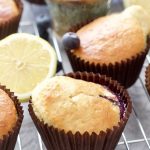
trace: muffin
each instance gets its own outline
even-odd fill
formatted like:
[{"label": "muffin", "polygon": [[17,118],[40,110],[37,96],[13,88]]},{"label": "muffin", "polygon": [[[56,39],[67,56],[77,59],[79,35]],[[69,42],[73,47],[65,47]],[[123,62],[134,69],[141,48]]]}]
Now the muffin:
[{"label": "muffin", "polygon": [[0,9],[1,7],[0,12],[0,39],[1,39],[13,33],[17,32],[20,20],[22,13],[23,6],[21,1],[19,0],[1,0],[0,3]]},{"label": "muffin", "polygon": [[59,150],[64,149],[70,150],[77,149],[85,149],[92,150],[95,148],[99,150],[111,150],[115,148],[131,112],[131,103],[128,94],[117,82],[103,76],[96,74],[83,72],[83,73],[78,72],[76,73],[71,73],[66,76],[58,76],[51,78],[47,79],[37,86],[33,92],[32,97],[29,106],[29,111],[32,118],[36,127],[40,134],[45,144],[47,149]]},{"label": "muffin", "polygon": [[64,36],[64,44],[66,48],[68,45],[67,51],[74,71],[85,71],[103,74],[110,76],[114,79],[118,81],[127,88],[131,86],[137,79],[141,70],[144,61],[149,48],[149,44],[150,42],[148,36],[150,32],[150,20],[149,15],[145,12],[143,8],[139,6],[133,6],[128,8],[123,12],[119,14],[114,14],[107,16],[99,18],[79,29],[76,34],[72,33],[68,33],[67,36]]},{"label": "muffin", "polygon": [[18,100],[14,95],[14,94],[7,89],[3,86],[0,86],[0,149],[3,150],[10,150],[14,149],[17,139],[18,134],[20,129],[23,118],[23,111]]},{"label": "muffin", "polygon": [[45,4],[45,0],[28,0],[26,1],[30,2],[34,4],[38,4],[41,5]]},{"label": "muffin", "polygon": [[59,34],[60,38],[64,33],[69,31],[72,27],[72,26],[80,24],[80,23],[89,21],[94,19],[100,16],[102,16],[106,14],[108,10],[110,2],[110,0],[46,0],[47,3],[50,11],[50,13],[53,19],[54,25],[54,30],[58,36]]},{"label": "muffin", "polygon": [[148,65],[146,69],[145,76],[145,85],[149,94],[150,94],[150,65]]}]

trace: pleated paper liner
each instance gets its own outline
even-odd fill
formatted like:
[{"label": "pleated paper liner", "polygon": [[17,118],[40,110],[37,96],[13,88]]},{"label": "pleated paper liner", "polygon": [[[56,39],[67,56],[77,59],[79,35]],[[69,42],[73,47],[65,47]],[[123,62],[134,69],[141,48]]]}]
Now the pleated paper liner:
[{"label": "pleated paper liner", "polygon": [[29,2],[35,4],[41,5],[45,5],[45,3],[46,5],[45,0],[26,0]]},{"label": "pleated paper liner", "polygon": [[130,99],[126,90],[116,81],[110,80],[112,79],[105,76],[102,76],[98,74],[89,73],[83,72],[85,73],[78,72],[76,73],[71,73],[66,76],[68,76],[74,78],[92,82],[104,85],[114,92],[115,94],[120,95],[120,97],[123,101],[126,107],[125,115],[124,116],[118,124],[118,125],[113,127],[113,129],[109,129],[108,128],[106,132],[101,132],[98,134],[94,133],[90,134],[86,132],[82,135],[79,131],[74,134],[70,131],[66,133],[65,132],[64,130],[60,130],[56,128],[53,126],[49,126],[42,121],[39,120],[36,116],[33,110],[32,105],[32,100],[30,100],[29,107],[29,112],[32,119],[37,129],[40,134],[45,145],[48,150],[113,150],[116,146],[118,142],[126,124],[128,120],[129,116],[131,112],[132,106]]},{"label": "pleated paper liner", "polygon": [[22,106],[21,106],[19,101],[16,96],[15,97],[13,92],[10,92],[10,90],[5,88],[5,86],[1,86],[0,84],[0,89],[4,90],[9,96],[13,101],[15,105],[17,111],[18,117],[15,127],[10,131],[9,130],[8,134],[3,136],[3,139],[0,140],[0,150],[14,150],[16,143],[18,135],[18,133],[19,133],[23,118],[23,113]]},{"label": "pleated paper liner", "polygon": [[16,33],[18,29],[20,20],[21,18],[23,8],[23,4],[22,4],[21,0],[14,0],[14,1],[16,4],[19,12],[17,16],[12,17],[9,19],[5,21],[6,20],[2,21],[1,20],[0,27],[0,39],[2,39],[7,36],[13,33]]},{"label": "pleated paper liner", "polygon": [[[77,32],[79,29],[93,21],[94,21],[94,19],[96,19],[96,18],[93,19],[90,19],[86,20],[86,21],[79,24],[71,27],[68,31],[69,32]],[[102,15],[102,17],[103,17],[103,16]]]},{"label": "pleated paper liner", "polygon": [[142,52],[134,56],[129,59],[123,60],[121,62],[117,62],[113,64],[109,63],[110,64],[93,63],[86,61],[77,56],[70,51],[67,51],[68,55],[74,71],[84,71],[98,73],[112,77],[112,79],[116,80],[120,83],[126,88],[127,88],[134,84],[138,77],[142,68],[146,55],[150,47],[150,39],[148,39],[147,45],[146,49]]},{"label": "pleated paper liner", "polygon": [[145,85],[149,94],[150,94],[150,66],[149,64],[146,68],[145,77]]}]

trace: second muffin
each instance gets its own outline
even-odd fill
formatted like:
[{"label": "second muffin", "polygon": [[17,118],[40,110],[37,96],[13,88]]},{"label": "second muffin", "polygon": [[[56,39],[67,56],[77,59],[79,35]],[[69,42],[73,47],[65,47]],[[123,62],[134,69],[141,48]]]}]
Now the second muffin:
[{"label": "second muffin", "polygon": [[[74,71],[85,71],[97,73],[105,74],[112,77],[113,79],[117,80],[127,88],[131,86],[135,82],[138,77],[140,72],[147,53],[149,48],[149,41],[147,38],[150,32],[150,22],[149,15],[145,12],[143,8],[139,6],[132,6],[123,12],[119,14],[112,14],[112,15],[96,19],[96,20],[86,25],[77,31],[77,35],[80,40],[80,44],[79,48],[73,48],[70,50],[68,52]],[[68,44],[69,42],[69,36],[68,38]],[[76,28],[73,29],[76,31]]]}]

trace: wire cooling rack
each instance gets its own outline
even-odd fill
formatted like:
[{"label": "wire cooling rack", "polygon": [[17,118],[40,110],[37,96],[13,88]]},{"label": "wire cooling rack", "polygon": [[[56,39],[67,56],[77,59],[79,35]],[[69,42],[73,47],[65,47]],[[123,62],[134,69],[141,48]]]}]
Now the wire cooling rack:
[{"label": "wire cooling rack", "polygon": [[[128,91],[131,97],[133,104],[133,110],[129,120],[124,131],[116,149],[117,150],[150,150],[150,97],[145,86],[145,69],[148,64],[150,64],[150,54],[147,55],[147,56],[142,70],[140,76],[137,81],[132,87],[128,89]],[[36,130],[32,122],[28,113],[27,112],[27,107],[28,103],[24,104],[23,105],[25,112],[25,120],[22,127],[19,135],[18,138],[15,150],[46,150],[45,146],[44,146],[40,136]],[[54,47],[56,51],[58,59],[58,60],[62,65],[62,67],[58,74],[60,74],[67,73],[72,71],[68,58],[64,50],[60,48],[61,46],[54,35],[52,30],[49,29],[50,37],[50,42]],[[39,34],[37,26],[35,22],[33,21],[22,21],[20,24],[19,32],[29,32],[31,33],[39,36]],[[32,128],[29,131],[28,128]]]}]

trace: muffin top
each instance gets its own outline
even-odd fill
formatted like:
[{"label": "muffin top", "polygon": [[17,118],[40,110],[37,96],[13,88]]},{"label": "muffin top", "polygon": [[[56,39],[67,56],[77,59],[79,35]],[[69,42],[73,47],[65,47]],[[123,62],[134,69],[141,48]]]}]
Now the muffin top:
[{"label": "muffin top", "polygon": [[149,16],[145,10],[142,7],[138,6],[132,6],[128,8],[123,12],[119,14],[114,14],[96,19],[96,20],[86,25],[76,32],[80,40],[80,48],[72,50],[71,51],[73,54],[80,58],[90,62],[101,63],[109,64],[110,63],[114,64],[115,62],[119,62],[123,60],[133,57],[131,56],[135,56],[141,52],[146,48],[146,43],[147,37],[150,32],[150,20]]},{"label": "muffin top", "polygon": [[71,131],[75,134],[78,130],[81,134],[87,131],[90,133],[94,132],[98,134],[101,131],[106,131],[107,128],[112,129],[113,126],[117,125],[120,120],[120,112],[119,101],[116,95],[109,90],[105,87],[94,83],[68,77],[62,76],[55,76],[57,77],[50,78],[46,80],[37,86],[33,92],[32,97],[33,110],[38,118],[46,123],[50,126],[52,125],[56,128],[65,130],[65,132]]},{"label": "muffin top", "polygon": [[0,90],[0,139],[4,138],[3,137],[3,135],[7,135],[8,132],[12,130],[12,129],[15,125],[17,120],[17,112],[15,106],[13,102],[6,92],[1,89]]},{"label": "muffin top", "polygon": [[0,0],[0,21],[7,20],[8,20],[13,17],[18,15],[19,12],[15,2],[13,1],[15,0]]}]

